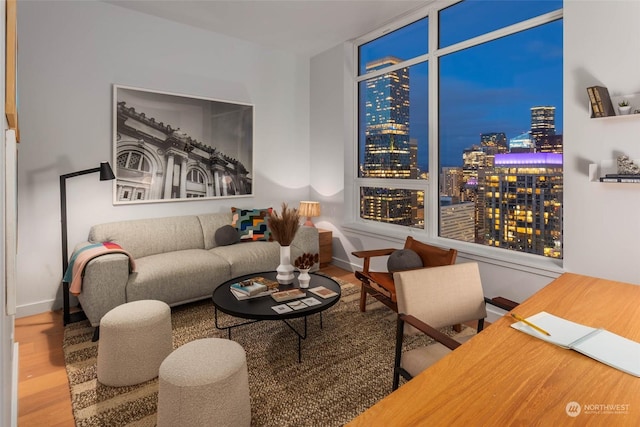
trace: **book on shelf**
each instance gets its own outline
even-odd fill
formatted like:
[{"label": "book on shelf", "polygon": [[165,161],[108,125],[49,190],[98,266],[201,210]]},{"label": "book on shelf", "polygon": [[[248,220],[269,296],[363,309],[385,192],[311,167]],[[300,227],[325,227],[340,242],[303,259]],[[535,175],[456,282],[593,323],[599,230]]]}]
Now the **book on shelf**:
[{"label": "book on shelf", "polygon": [[626,174],[607,174],[604,176],[599,178],[600,182],[605,182],[636,183],[640,183],[640,175]]},{"label": "book on shelf", "polygon": [[599,105],[598,104],[595,97],[595,93],[592,87],[588,87],[587,90],[589,97],[591,108],[591,116],[592,118],[597,117],[602,117],[603,115]]},{"label": "book on shelf", "polygon": [[307,296],[305,292],[301,290],[296,288],[297,289],[286,290],[273,293],[271,295],[274,300],[278,302],[283,302]]},{"label": "book on shelf", "polygon": [[253,296],[259,294],[268,290],[267,286],[261,283],[253,281],[252,279],[249,279],[234,283],[230,286],[230,289],[241,293],[248,296]]},{"label": "book on shelf", "polygon": [[640,343],[626,338],[601,328],[594,328],[567,320],[543,311],[525,319],[529,322],[546,331],[549,335],[544,334],[523,322],[512,323],[511,327],[532,336],[567,349],[572,349],[602,363],[640,378]]},{"label": "book on shelf", "polygon": [[234,289],[230,289],[232,294],[239,300],[244,300],[256,298],[270,295],[276,291],[274,290],[267,290],[254,295],[247,295],[240,292]]},{"label": "book on shelf", "polygon": [[316,286],[318,287],[310,288],[309,291],[325,299],[333,297],[338,295],[338,293],[334,291],[323,286]]},{"label": "book on shelf", "polygon": [[592,117],[602,117],[615,116],[616,113],[607,88],[602,86],[593,86],[586,89],[588,93],[592,110]]}]

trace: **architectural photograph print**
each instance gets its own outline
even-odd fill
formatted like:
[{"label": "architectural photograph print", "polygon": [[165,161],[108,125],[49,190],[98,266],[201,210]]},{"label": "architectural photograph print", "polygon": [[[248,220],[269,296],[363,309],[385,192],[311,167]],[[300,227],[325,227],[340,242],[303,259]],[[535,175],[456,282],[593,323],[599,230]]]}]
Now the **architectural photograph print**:
[{"label": "architectural photograph print", "polygon": [[240,197],[252,195],[253,144],[253,106],[198,97],[113,85],[114,123],[113,149],[116,180],[114,186],[114,204],[122,204],[177,201],[231,197]]}]

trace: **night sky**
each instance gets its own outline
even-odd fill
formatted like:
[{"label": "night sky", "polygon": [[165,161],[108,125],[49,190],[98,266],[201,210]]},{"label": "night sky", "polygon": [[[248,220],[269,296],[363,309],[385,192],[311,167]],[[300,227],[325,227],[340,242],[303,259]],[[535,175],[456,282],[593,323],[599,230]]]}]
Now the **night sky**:
[{"label": "night sky", "polygon": [[[439,105],[441,166],[462,166],[462,150],[479,143],[481,133],[504,132],[508,139],[530,130],[530,108],[536,106],[555,106],[556,134],[562,134],[563,111],[562,100],[562,19],[500,39],[440,57],[440,95]],[[445,47],[476,36],[562,7],[562,2],[555,0],[520,1],[516,0],[491,1],[487,0],[468,0],[441,12],[440,46]],[[427,52],[428,18],[362,46],[360,50],[361,73],[366,63],[374,59],[390,55],[403,59],[408,59]],[[418,141],[418,164],[421,170],[427,170],[427,117],[427,64],[423,63],[410,67],[410,108],[411,138]]]}]

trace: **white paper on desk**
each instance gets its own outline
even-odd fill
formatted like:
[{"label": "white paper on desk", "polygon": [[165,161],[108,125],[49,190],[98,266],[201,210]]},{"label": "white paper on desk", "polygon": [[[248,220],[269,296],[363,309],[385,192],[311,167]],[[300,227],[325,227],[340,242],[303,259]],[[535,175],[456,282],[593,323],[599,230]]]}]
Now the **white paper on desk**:
[{"label": "white paper on desk", "polygon": [[552,343],[565,348],[570,348],[571,343],[576,341],[597,329],[566,320],[543,311],[527,318],[528,321],[548,332],[551,336],[547,336],[522,322],[514,323],[510,326],[535,337]]},{"label": "white paper on desk", "polygon": [[550,333],[549,337],[522,322],[512,323],[512,327],[542,340],[552,343],[565,348],[572,349],[600,362],[640,378],[640,343],[631,340],[603,329],[593,328],[570,321],[545,312],[541,312],[525,319]]},{"label": "white paper on desk", "polygon": [[594,359],[635,376],[640,378],[640,343],[631,340],[603,329],[597,329],[587,337],[571,345],[571,348]]}]

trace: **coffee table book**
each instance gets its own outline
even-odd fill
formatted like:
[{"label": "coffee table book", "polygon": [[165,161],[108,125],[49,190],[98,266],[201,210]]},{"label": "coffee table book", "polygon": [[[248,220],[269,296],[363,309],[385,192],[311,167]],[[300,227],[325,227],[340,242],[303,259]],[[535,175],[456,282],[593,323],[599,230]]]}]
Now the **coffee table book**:
[{"label": "coffee table book", "polygon": [[235,296],[237,300],[244,300],[262,297],[267,296],[272,294],[277,290],[267,290],[263,292],[253,295],[247,295],[230,288],[231,293]]},{"label": "coffee table book", "polygon": [[299,289],[292,289],[273,293],[271,295],[274,300],[278,302],[282,302],[291,300],[299,298],[306,296],[305,292]]},{"label": "coffee table book", "polygon": [[325,299],[333,297],[338,295],[336,292],[323,286],[316,286],[318,287],[310,288],[309,291]]},{"label": "coffee table book", "polygon": [[267,286],[263,284],[249,280],[245,280],[247,281],[242,281],[237,283],[233,283],[230,287],[231,291],[236,291],[248,296],[253,296],[259,294],[268,290]]}]

